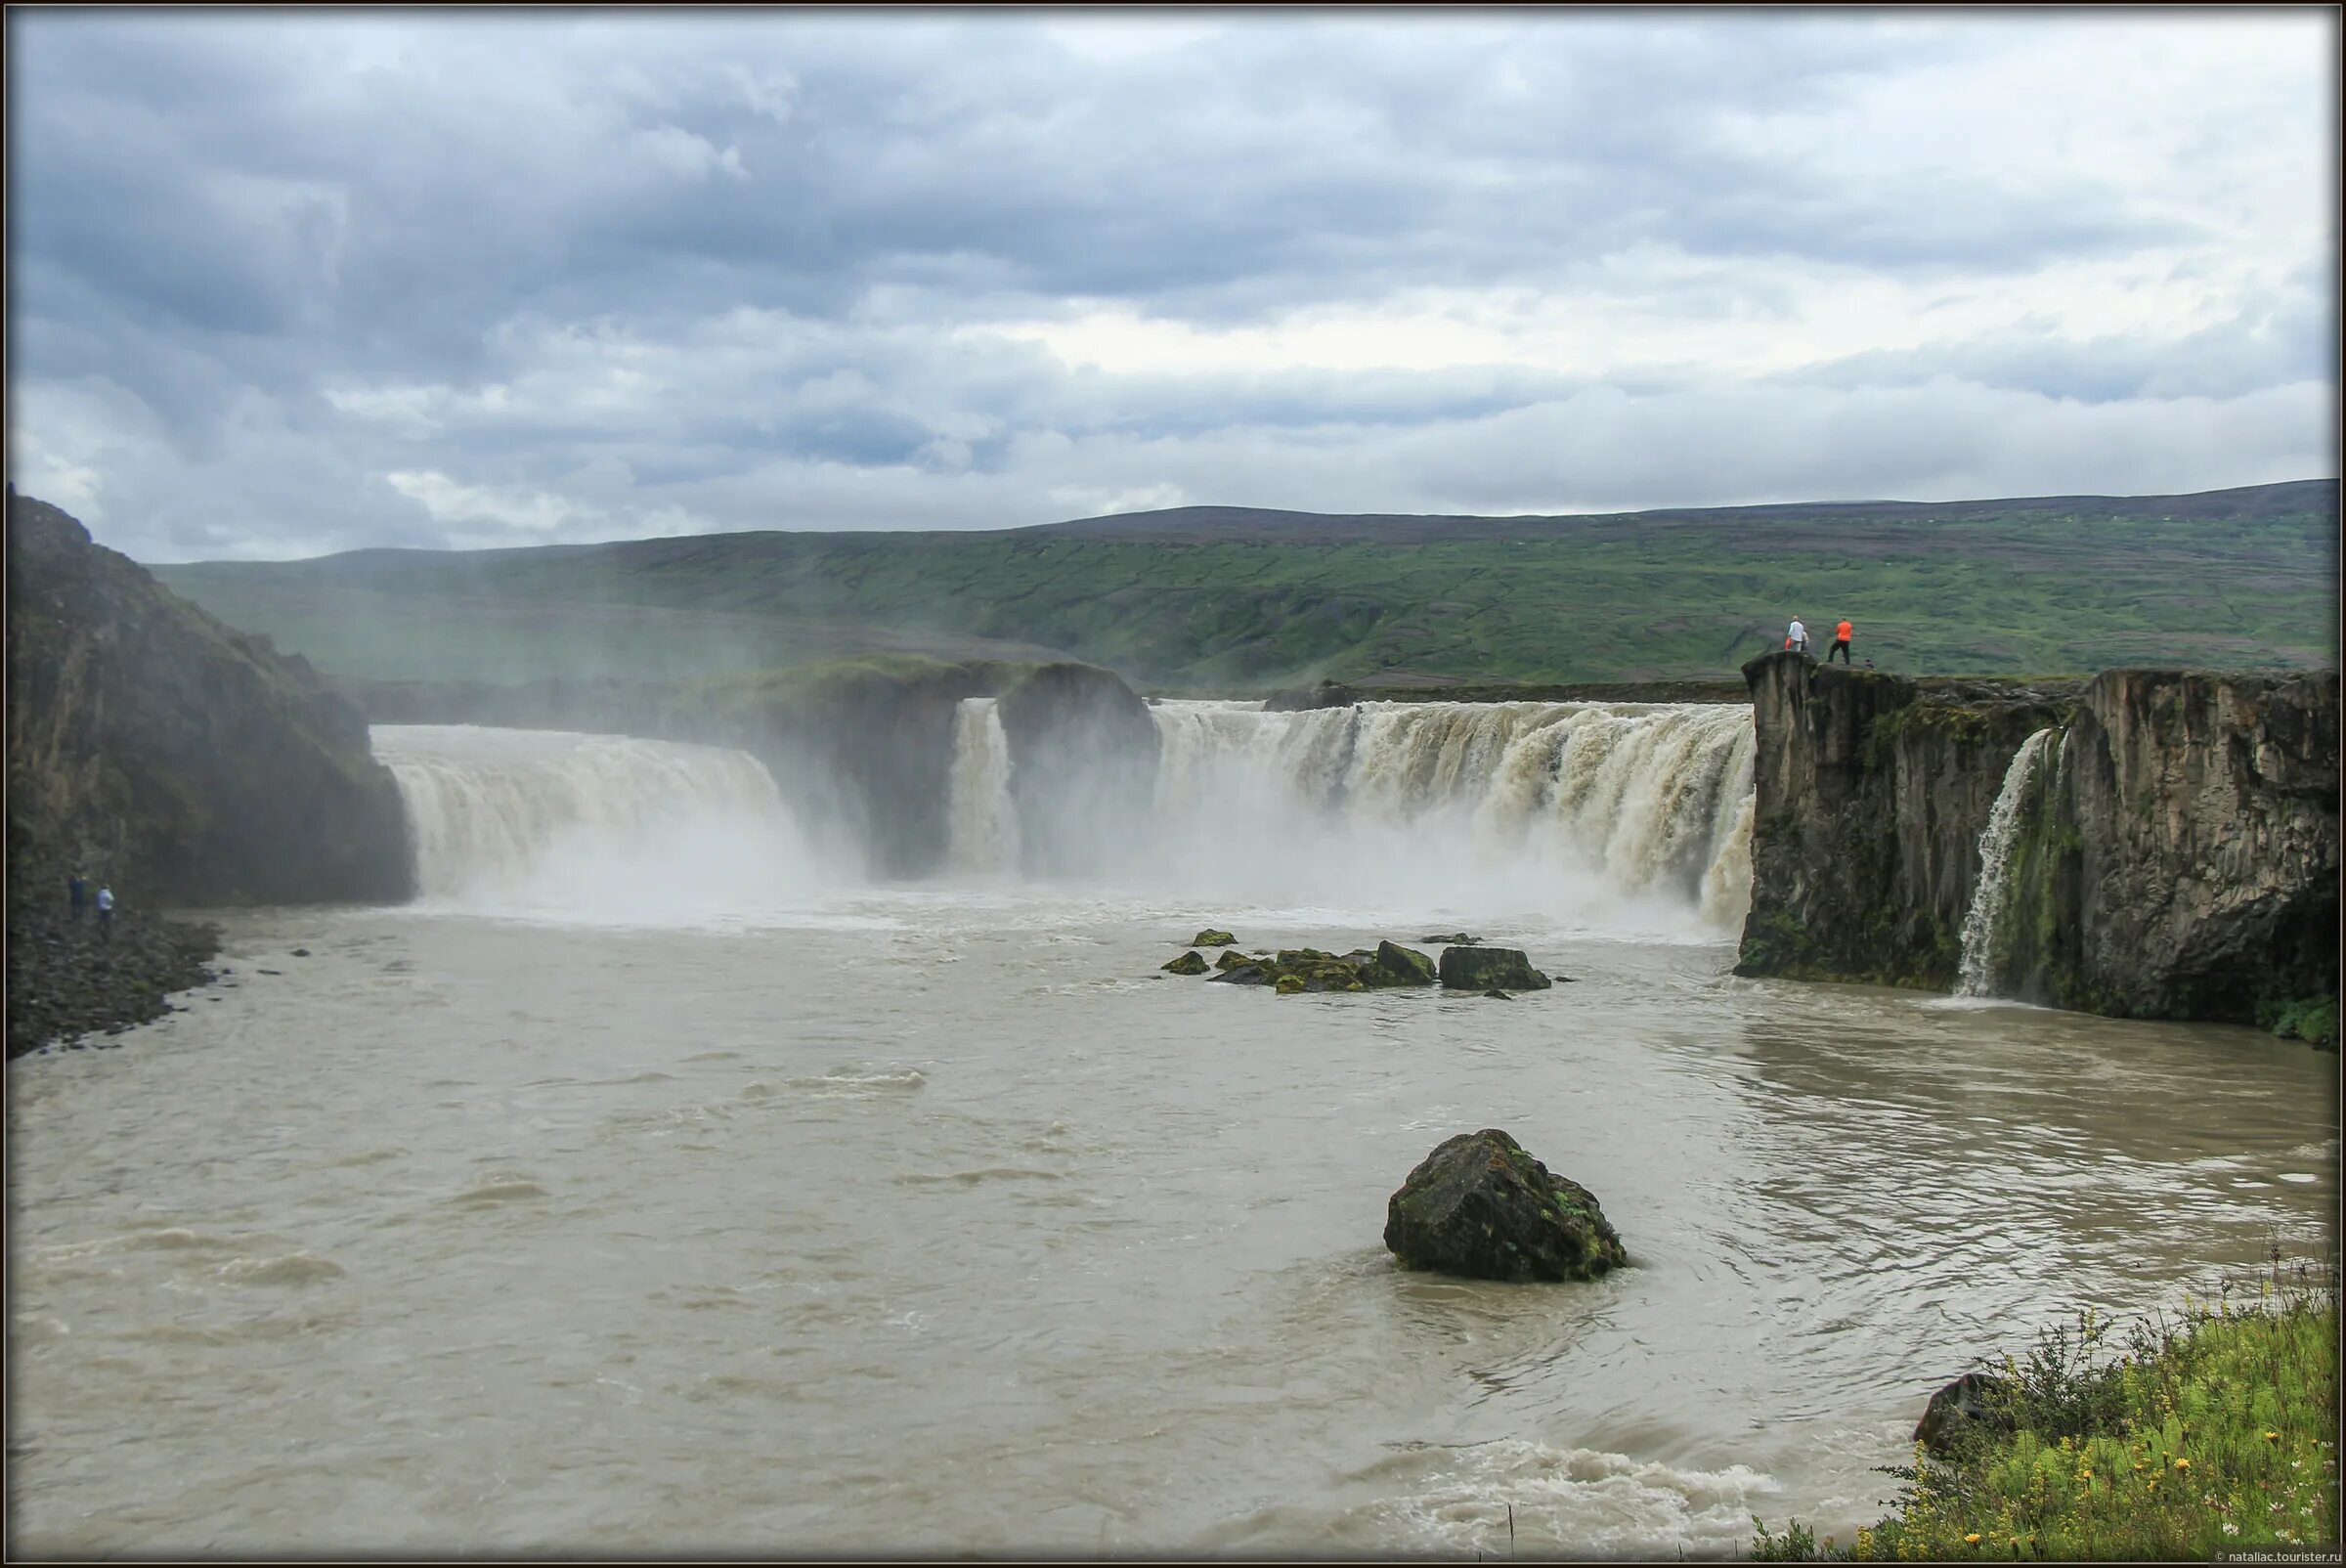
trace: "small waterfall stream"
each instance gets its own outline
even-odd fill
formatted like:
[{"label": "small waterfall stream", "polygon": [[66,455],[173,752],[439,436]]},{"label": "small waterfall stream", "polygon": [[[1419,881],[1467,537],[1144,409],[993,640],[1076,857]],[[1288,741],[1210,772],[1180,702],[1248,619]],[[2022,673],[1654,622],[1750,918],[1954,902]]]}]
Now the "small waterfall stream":
[{"label": "small waterfall stream", "polygon": [[2015,754],[1978,843],[1980,865],[1972,902],[1960,932],[1961,956],[1955,995],[1977,997],[1993,996],[2003,980],[2013,941],[2006,915],[2012,899],[2012,854],[2023,801],[2057,731],[2048,726],[2029,735]]},{"label": "small waterfall stream", "polygon": [[950,773],[950,862],[956,870],[1015,873],[1020,863],[1020,829],[1009,787],[1012,767],[1008,744],[994,697],[975,697],[962,700],[958,707]]}]

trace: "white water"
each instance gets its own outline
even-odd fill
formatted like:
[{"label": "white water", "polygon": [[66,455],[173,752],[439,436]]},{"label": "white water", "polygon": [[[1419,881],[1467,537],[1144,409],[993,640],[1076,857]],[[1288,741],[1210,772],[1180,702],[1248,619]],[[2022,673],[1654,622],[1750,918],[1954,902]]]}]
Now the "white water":
[{"label": "white water", "polygon": [[1014,871],[1020,864],[1019,825],[1009,790],[1012,765],[1008,744],[994,697],[963,699],[958,709],[950,776],[951,863],[957,871]]},{"label": "white water", "polygon": [[725,925],[741,909],[785,907],[839,880],[837,868],[811,848],[762,764],[738,750],[597,734],[506,730],[464,725],[374,726],[375,752],[399,783],[415,850],[419,905],[427,909],[581,923],[666,926],[710,919]]},{"label": "white water", "polygon": [[2014,756],[1977,846],[1980,863],[1972,902],[1960,931],[1961,955],[1955,995],[1987,998],[2003,980],[2003,971],[2010,954],[2012,935],[2004,918],[2012,896],[2010,860],[2022,801],[2056,731],[2049,727],[2030,734]]},{"label": "white water", "polygon": [[[1463,907],[1561,917],[1582,930],[1709,938],[1737,927],[1748,907],[1754,741],[1750,710],[1734,705],[1670,705],[1375,703],[1295,713],[1265,713],[1256,702],[1165,702],[1152,708],[1162,741],[1152,821],[1132,824],[1129,858],[1113,874],[1130,888],[1182,897],[1421,917]],[[998,729],[965,704],[955,765],[955,863],[1002,869],[1015,865],[997,824],[1009,811]]]}]

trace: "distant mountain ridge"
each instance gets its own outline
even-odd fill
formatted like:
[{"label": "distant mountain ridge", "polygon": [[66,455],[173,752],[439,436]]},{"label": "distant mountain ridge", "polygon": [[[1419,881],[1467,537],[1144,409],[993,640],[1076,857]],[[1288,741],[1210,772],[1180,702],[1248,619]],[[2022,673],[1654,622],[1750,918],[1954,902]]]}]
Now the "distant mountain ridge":
[{"label": "distant mountain ridge", "polygon": [[1561,517],[1421,517],[1191,507],[1005,530],[853,533],[764,531],[478,551],[366,550],[303,561],[158,566],[155,576],[231,624],[266,633],[341,679],[526,681],[559,677],[675,678],[865,653],[913,654],[948,661],[1077,659],[1163,691],[1251,693],[1315,681],[1541,682],[1718,680],[1780,641],[1792,616],[1820,631],[1846,615],[1858,624],[1857,657],[1911,674],[2048,675],[2150,664],[2247,669],[2335,665],[2339,483],[2326,479],[2176,496],[1795,504]]},{"label": "distant mountain ridge", "polygon": [[1583,527],[1649,522],[1738,523],[1823,516],[1842,521],[1949,520],[2018,514],[2064,514],[2088,508],[2102,515],[2243,520],[2338,509],[2339,480],[2329,477],[2170,496],[2108,497],[2074,496],[1938,502],[1873,501],[1770,503],[1716,507],[1681,507],[1600,513],[1490,515],[1466,514],[1323,513],[1235,506],[1195,505],[1046,524],[1001,533],[1134,539],[1289,539],[1340,535],[1399,543],[1409,540],[1532,537]]},{"label": "distant mountain ridge", "polygon": [[1817,501],[1565,514],[1460,514],[1333,513],[1243,506],[1200,504],[996,529],[865,530],[774,529],[649,537],[642,540],[448,550],[404,546],[373,546],[286,562],[207,561],[161,568],[177,572],[190,566],[250,568],[337,562],[373,569],[457,557],[483,562],[518,559],[552,560],[598,551],[639,549],[674,543],[781,538],[842,544],[888,541],[911,544],[952,540],[1095,538],[1131,542],[1236,541],[1279,543],[1342,537],[1395,543],[1521,537],[1542,538],[1590,525],[1633,525],[1641,522],[1734,523],[1819,517],[1842,521],[1947,521],[2010,515],[2054,515],[2088,510],[2102,516],[2219,520],[2247,520],[2339,511],[2339,479],[2321,478],[2167,496],[2073,496],[1934,502],[1892,501]]}]

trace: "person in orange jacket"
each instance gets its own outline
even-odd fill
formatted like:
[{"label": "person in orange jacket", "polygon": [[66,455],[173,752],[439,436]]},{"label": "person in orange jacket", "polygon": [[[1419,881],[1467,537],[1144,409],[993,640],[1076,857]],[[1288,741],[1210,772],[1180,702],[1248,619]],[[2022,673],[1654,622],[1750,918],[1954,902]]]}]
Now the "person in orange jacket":
[{"label": "person in orange jacket", "polygon": [[1830,663],[1835,654],[1840,655],[1846,667],[1851,664],[1850,647],[1853,631],[1851,623],[1845,618],[1837,626],[1835,635],[1836,639],[1829,650],[1826,663]]}]

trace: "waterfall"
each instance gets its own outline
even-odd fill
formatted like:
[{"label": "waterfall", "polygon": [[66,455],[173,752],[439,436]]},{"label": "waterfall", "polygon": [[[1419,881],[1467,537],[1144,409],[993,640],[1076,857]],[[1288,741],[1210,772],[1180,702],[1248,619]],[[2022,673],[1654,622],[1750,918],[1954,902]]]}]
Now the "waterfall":
[{"label": "waterfall", "polygon": [[1353,708],[1272,714],[1254,704],[1165,701],[1154,708],[1163,744],[1156,795],[1158,870],[1207,873],[1176,882],[1250,888],[1256,895],[1308,901],[1346,898],[1438,907],[1467,903],[1566,912],[1634,903],[1691,911],[1711,929],[1732,929],[1749,907],[1755,741],[1751,710],[1739,705],[1367,703]]},{"label": "waterfall", "polygon": [[2019,824],[2022,801],[2056,731],[2050,727],[2033,732],[2020,747],[2008,769],[1979,840],[1979,869],[1973,899],[1960,931],[1960,961],[1956,995],[1982,997],[1993,995],[2010,953],[2012,933],[2006,929],[2005,914],[2012,897],[2010,861]]},{"label": "waterfall", "polygon": [[957,870],[1015,873],[1020,863],[1019,826],[1009,788],[1012,767],[1007,741],[994,697],[964,698],[958,706],[950,769],[950,861]]},{"label": "waterfall", "polygon": [[804,886],[815,874],[814,858],[767,771],[756,759],[736,750],[606,735],[452,725],[382,726],[370,730],[376,757],[391,770],[403,797],[415,856],[419,901],[474,911],[655,922],[770,900]]}]

